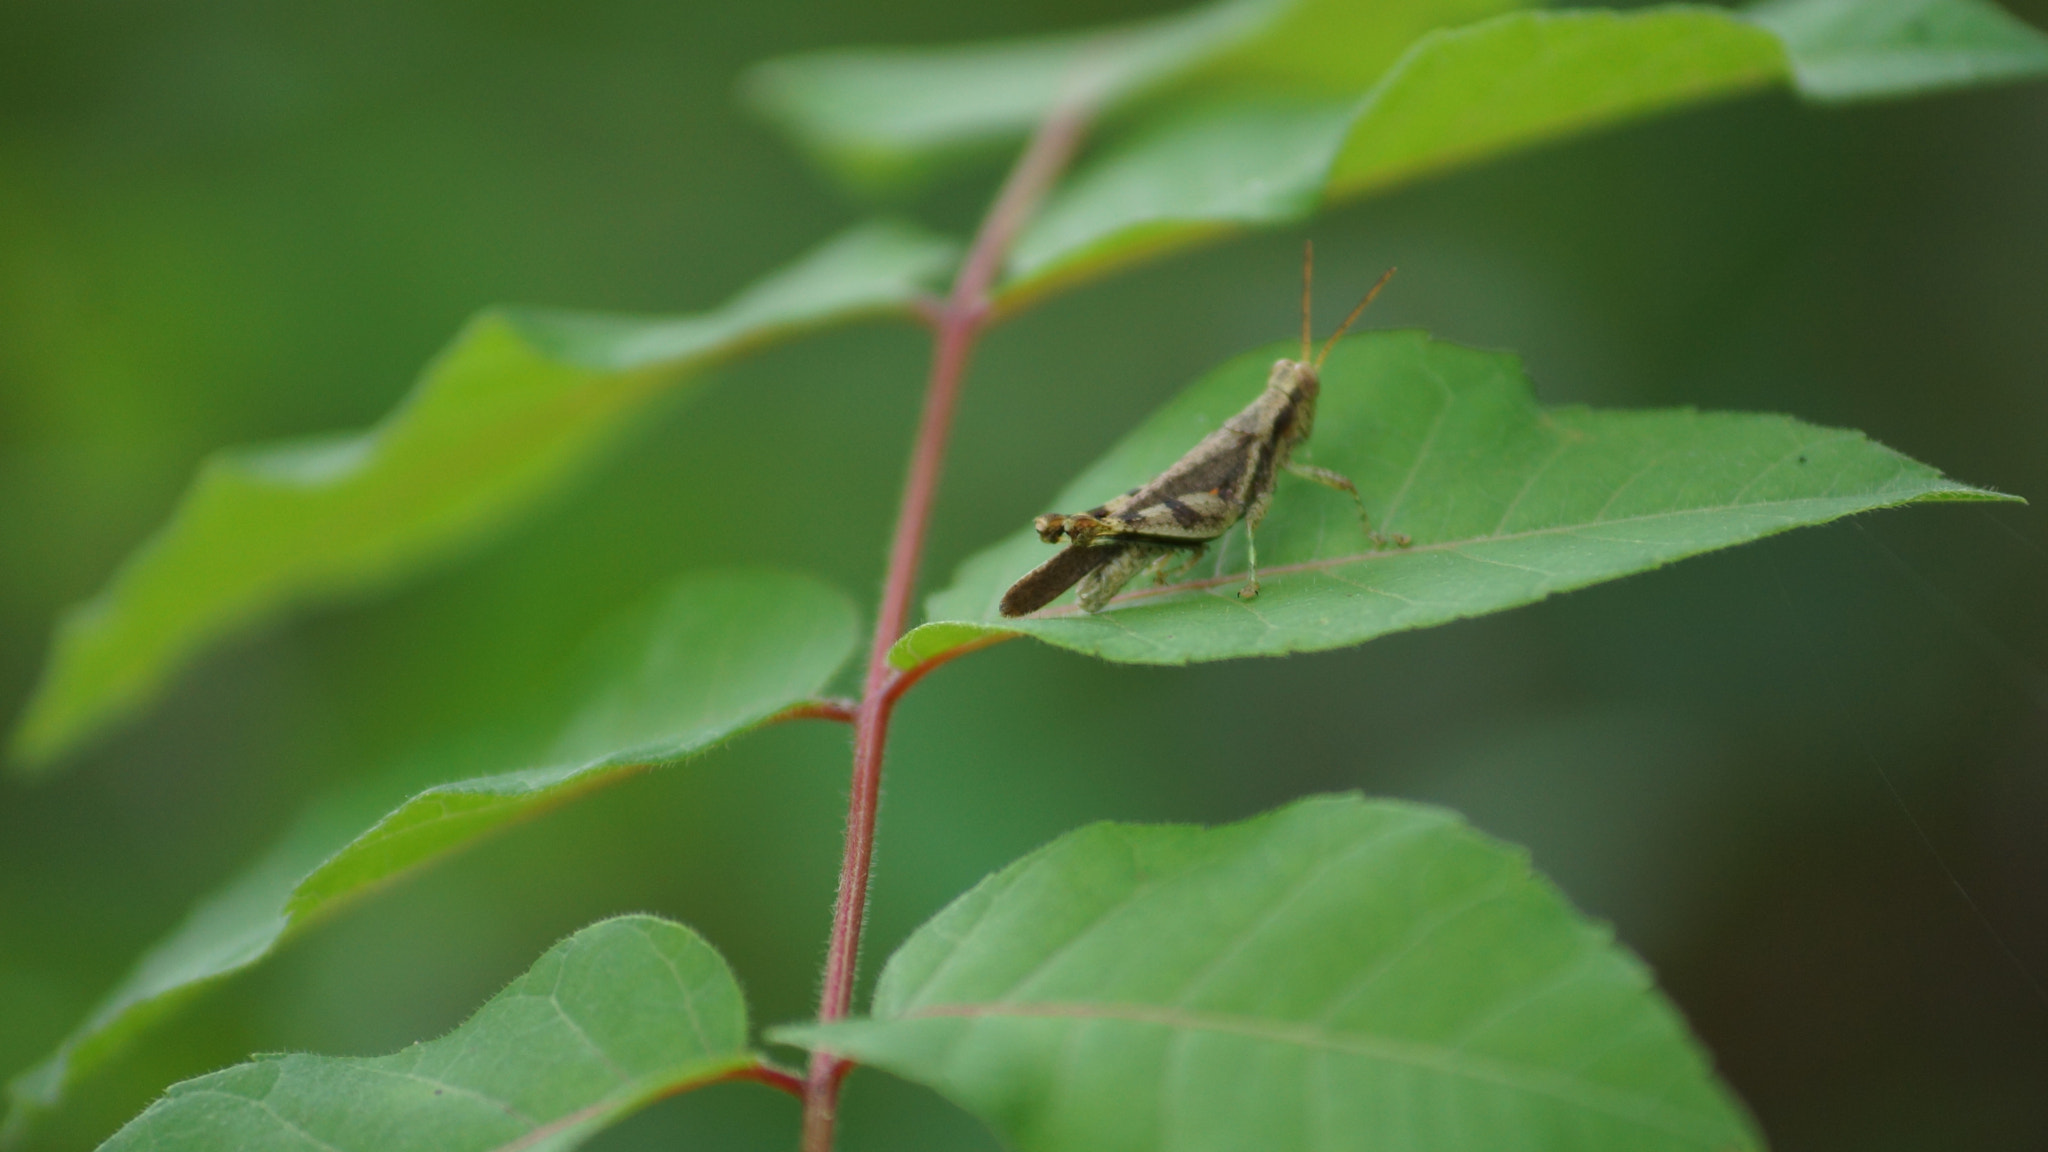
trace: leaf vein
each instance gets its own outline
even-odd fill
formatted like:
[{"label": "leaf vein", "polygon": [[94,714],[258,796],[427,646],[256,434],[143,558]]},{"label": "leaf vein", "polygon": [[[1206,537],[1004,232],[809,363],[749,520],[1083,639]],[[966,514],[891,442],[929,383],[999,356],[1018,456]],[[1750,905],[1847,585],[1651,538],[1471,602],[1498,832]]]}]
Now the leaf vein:
[{"label": "leaf vein", "polygon": [[1140,1025],[1213,1031],[1254,1040],[1325,1050],[1434,1072],[1554,1100],[1677,1136],[1704,1141],[1720,1134],[1709,1119],[1621,1090],[1536,1068],[1432,1045],[1359,1034],[1336,1034],[1314,1026],[1215,1013],[1193,1012],[1152,1005],[1044,1001],[934,1005],[909,1014],[917,1018],[1021,1017],[1123,1022]]},{"label": "leaf vein", "polygon": [[1437,437],[1455,404],[1456,394],[1433,366],[1425,374],[1444,394],[1443,403],[1434,417],[1401,484],[1397,489],[1381,519],[1383,530],[1392,530],[1397,512],[1412,484],[1427,460]]},{"label": "leaf vein", "polygon": [[290,1131],[298,1134],[319,1147],[334,1152],[345,1152],[341,1148],[322,1139],[301,1125],[286,1117],[266,1100],[216,1089],[198,1089],[185,1092],[184,1096],[218,1096],[257,1108],[271,1117]]}]

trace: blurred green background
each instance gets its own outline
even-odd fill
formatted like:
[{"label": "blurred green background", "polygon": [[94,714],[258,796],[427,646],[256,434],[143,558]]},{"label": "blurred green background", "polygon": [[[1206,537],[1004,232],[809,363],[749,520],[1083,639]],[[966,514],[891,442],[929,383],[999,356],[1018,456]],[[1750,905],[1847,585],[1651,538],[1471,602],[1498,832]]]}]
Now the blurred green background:
[{"label": "blurred green background", "polygon": [[[1860,429],[1963,480],[2029,496],[2036,506],[1921,508],[1793,534],[1517,611],[1325,655],[1174,670],[1110,667],[1018,642],[937,674],[900,710],[887,788],[867,973],[911,927],[990,869],[1090,819],[1227,821],[1315,790],[1354,789],[1447,802],[1510,840],[1650,960],[1780,1149],[2048,1148],[2048,683],[2048,85],[1841,111],[1765,95],[1574,142],[1343,208],[1312,224],[1330,306],[1394,262],[1404,270],[1371,321],[1524,354],[1544,401],[1776,410]],[[735,105],[734,79],[749,61],[805,47],[1013,36],[1159,11],[1138,0],[864,4],[433,1],[306,4],[9,0],[0,10],[0,712],[19,711],[61,606],[87,596],[169,508],[204,452],[222,445],[371,423],[470,310],[497,300],[654,312],[695,311],[865,214]],[[642,429],[626,451],[511,534],[391,595],[308,615],[217,650],[155,712],[45,786],[0,785],[0,1075],[37,1060],[188,905],[263,848],[309,797],[442,736],[505,722],[609,607],[683,569],[740,560],[816,570],[871,603],[923,379],[924,338],[899,324],[850,329],[757,356]],[[834,885],[849,747],[841,728],[789,726],[600,795],[417,877],[320,928],[161,1030],[51,1133],[48,1147],[90,1147],[167,1083],[269,1049],[375,1054],[447,1030],[560,936],[607,913],[650,909],[691,922],[729,955],[764,1023],[809,1013]],[[964,556],[1027,520],[1071,473],[1208,365],[1292,331],[1299,232],[1243,238],[1060,297],[992,335],[966,393],[926,571],[930,589]],[[767,1089],[737,1085],[663,1104],[596,1146],[791,1148],[797,1110]],[[845,1148],[993,1148],[976,1123],[927,1093],[861,1072],[848,1091]],[[966,232],[996,174],[979,170],[889,209]]]}]

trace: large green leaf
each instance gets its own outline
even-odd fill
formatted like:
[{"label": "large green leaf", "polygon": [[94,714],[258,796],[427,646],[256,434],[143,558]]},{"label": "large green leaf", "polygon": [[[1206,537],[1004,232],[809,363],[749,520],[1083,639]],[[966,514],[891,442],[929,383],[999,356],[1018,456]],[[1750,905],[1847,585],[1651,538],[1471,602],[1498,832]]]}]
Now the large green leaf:
[{"label": "large green leaf", "polygon": [[[1170,664],[1341,647],[1392,632],[1508,608],[1702,552],[1862,511],[1919,501],[2005,499],[1954,481],[1853,431],[1816,427],[1779,415],[1539,408],[1514,357],[1436,342],[1411,331],[1355,336],[1338,347],[1326,367],[1308,460],[1353,478],[1378,529],[1412,538],[1411,548],[1373,548],[1346,497],[1285,475],[1258,537],[1262,591],[1253,602],[1237,599],[1246,557],[1242,529],[1234,529],[1189,580],[1164,587],[1134,587],[1096,616],[1059,606],[1020,620],[1003,620],[995,608],[1004,588],[1051,553],[1027,526],[963,564],[953,585],[929,601],[933,621],[902,640],[894,657],[902,665],[992,633],[1012,631],[1117,661]],[[1272,359],[1293,350],[1279,346],[1232,360],[1190,388],[1104,456],[1048,505],[1048,510],[1083,510],[1152,477],[1259,392]]]},{"label": "large green leaf", "polygon": [[1023,137],[1063,99],[1084,99],[1100,111],[1110,111],[1175,82],[1189,92],[1221,87],[1279,93],[1354,95],[1363,90],[1419,35],[1520,6],[1522,0],[1403,0],[1399,4],[1360,5],[1344,0],[1222,0],[1175,15],[1127,26],[1035,39],[932,49],[862,49],[819,52],[770,61],[750,73],[744,90],[749,102],[839,175],[859,185],[885,185],[923,174],[947,155]]},{"label": "large green leaf", "polygon": [[1003,293],[1014,300],[1231,229],[1279,224],[1306,218],[1320,205],[1566,135],[1785,81],[1812,99],[1831,100],[1895,97],[1943,87],[2048,74],[2048,39],[1982,0],[1780,0],[1746,18],[1721,9],[1677,5],[1621,13],[1597,10],[1513,13],[1420,37],[1391,67],[1341,100],[1281,102],[1253,96],[1183,108],[1119,143],[1078,173],[1050,202],[1016,245]]},{"label": "large green leaf", "polygon": [[1726,1093],[1643,965],[1530,872],[1525,854],[1477,835],[1444,810],[1350,797],[1320,797],[1223,829],[1098,825],[1071,834],[986,880],[913,934],[882,972],[871,1019],[776,1029],[773,1038],[838,1052],[932,1087],[980,1117],[1023,1152],[1368,1149],[1456,1152],[1555,1149],[1576,1152],[1729,1152],[1761,1146],[1741,1107]]},{"label": "large green leaf", "polygon": [[601,921],[562,941],[450,1035],[375,1058],[275,1054],[178,1084],[101,1146],[105,1152],[218,1152],[223,1149],[322,1152],[553,1152],[574,1147],[652,1101],[717,1081],[754,1065],[742,993],[722,957],[697,934],[680,925],[643,914]]},{"label": "large green leaf", "polygon": [[[1778,82],[1823,101],[1892,97],[2048,74],[2048,39],[1986,0],[1769,0],[1745,17],[1719,8],[1680,5],[1646,11],[1579,10],[1491,20],[1524,5],[1515,0],[1422,0],[1366,5],[1337,0],[1228,0],[1118,29],[967,47],[827,51],[772,61],[752,73],[746,91],[754,105],[838,173],[858,184],[887,183],[929,170],[946,155],[1022,136],[1065,95],[1084,90],[1106,111],[1169,87],[1158,122],[1117,143],[1065,199],[1055,231],[1074,231],[1092,202],[1111,217],[1090,228],[1103,241],[1130,186],[1150,182],[1164,193],[1148,216],[1120,223],[1142,229],[1131,257],[1164,246],[1158,228],[1186,221],[1219,227],[1248,224],[1247,203],[1310,203],[1321,193],[1345,194],[1595,126]],[[1325,98],[1349,107],[1359,123],[1338,165],[1338,144],[1295,140],[1275,172],[1263,166],[1278,145],[1247,138],[1254,125],[1223,114],[1207,140],[1188,104],[1207,105],[1220,91],[1250,100],[1254,112],[1273,99]],[[1176,177],[1228,171],[1244,187],[1232,196],[1210,186],[1175,195]],[[1014,270],[1021,279],[1048,262],[1050,235],[1024,243]]]},{"label": "large green leaf", "polygon": [[855,231],[748,290],[719,311],[680,319],[638,319],[529,310],[496,310],[482,314],[430,365],[411,395],[376,428],[342,438],[226,451],[208,460],[169,523],[127,560],[105,589],[63,618],[45,674],[15,735],[14,751],[23,764],[46,764],[112,719],[144,705],[179,666],[217,637],[298,604],[387,583],[484,535],[558,487],[660,394],[722,358],[795,330],[860,314],[904,308],[951,257],[950,245],[906,229],[878,226]]},{"label": "large green leaf", "polygon": [[475,761],[446,751],[319,803],[267,854],[197,906],[186,922],[154,946],[55,1053],[9,1085],[11,1104],[0,1145],[21,1137],[39,1114],[58,1105],[72,1087],[112,1060],[132,1039],[208,985],[264,959],[288,938],[398,875],[499,829],[655,766],[676,762],[817,695],[855,647],[857,616],[845,596],[808,578],[762,571],[693,575],[645,605],[625,612],[593,638],[575,689],[584,702],[548,754],[521,770],[421,786],[450,778],[449,760]]}]

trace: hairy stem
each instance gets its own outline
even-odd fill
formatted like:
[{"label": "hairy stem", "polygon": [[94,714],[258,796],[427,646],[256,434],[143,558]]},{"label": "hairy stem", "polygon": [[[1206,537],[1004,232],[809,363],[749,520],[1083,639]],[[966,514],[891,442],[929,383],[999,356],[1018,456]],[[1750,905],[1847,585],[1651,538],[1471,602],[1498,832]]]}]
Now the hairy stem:
[{"label": "hairy stem", "polygon": [[[967,253],[948,296],[930,311],[936,340],[925,400],[894,534],[860,702],[854,713],[854,750],[845,847],[818,1016],[821,1021],[841,1020],[851,1008],[873,851],[884,752],[892,709],[899,696],[942,658],[905,673],[891,667],[887,654],[908,624],[924,542],[959,391],[974,346],[989,318],[988,293],[1013,241],[1075,151],[1088,121],[1085,107],[1072,102],[1056,110],[1041,124],[1008,176]],[[824,1052],[812,1057],[805,1089],[803,1152],[830,1152],[839,1086],[851,1063]]]}]

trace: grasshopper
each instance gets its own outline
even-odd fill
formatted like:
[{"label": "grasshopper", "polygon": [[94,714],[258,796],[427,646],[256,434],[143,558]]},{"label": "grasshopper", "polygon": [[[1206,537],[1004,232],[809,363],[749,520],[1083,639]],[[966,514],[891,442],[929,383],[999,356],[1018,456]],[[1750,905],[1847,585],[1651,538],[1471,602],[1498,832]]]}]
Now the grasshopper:
[{"label": "grasshopper", "polygon": [[[1290,456],[1311,434],[1320,384],[1319,370],[1334,345],[1392,276],[1393,268],[1384,273],[1311,361],[1310,295],[1313,276],[1313,247],[1304,251],[1301,358],[1276,360],[1261,394],[1153,480],[1084,513],[1037,516],[1033,526],[1044,543],[1070,542],[1068,547],[1017,581],[1005,594],[999,606],[1003,617],[1018,617],[1037,610],[1077,583],[1080,608],[1097,613],[1129,581],[1149,567],[1160,584],[1181,576],[1200,559],[1207,545],[1241,521],[1245,524],[1250,573],[1236,595],[1249,601],[1259,593],[1255,531],[1271,503],[1278,471],[1284,470],[1349,495],[1369,528],[1365,507],[1352,480],[1337,472],[1294,462]],[[1374,546],[1406,545],[1406,538],[1385,539],[1371,532]],[[1178,569],[1167,570],[1176,553],[1188,554]]]}]

